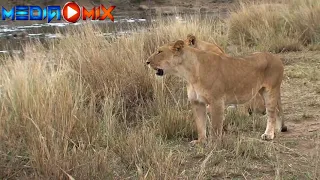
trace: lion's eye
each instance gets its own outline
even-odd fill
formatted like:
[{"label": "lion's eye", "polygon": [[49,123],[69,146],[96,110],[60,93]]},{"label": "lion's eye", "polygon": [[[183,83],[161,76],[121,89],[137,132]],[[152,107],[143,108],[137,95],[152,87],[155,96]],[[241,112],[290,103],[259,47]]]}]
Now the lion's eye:
[{"label": "lion's eye", "polygon": [[158,54],[162,53],[162,51],[158,51]]}]

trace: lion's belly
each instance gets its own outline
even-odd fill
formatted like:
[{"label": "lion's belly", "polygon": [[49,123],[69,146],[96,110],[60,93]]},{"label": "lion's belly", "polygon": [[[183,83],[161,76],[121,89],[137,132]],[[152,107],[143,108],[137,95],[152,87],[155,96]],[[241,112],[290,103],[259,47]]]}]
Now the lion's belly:
[{"label": "lion's belly", "polygon": [[259,79],[263,79],[260,77],[252,77],[249,79],[244,77],[240,77],[238,81],[235,80],[230,83],[230,81],[226,87],[225,95],[226,99],[226,103],[237,104],[241,104],[245,103],[254,97],[262,87],[262,81]]},{"label": "lion's belly", "polygon": [[242,93],[236,93],[236,92],[228,94],[225,95],[226,99],[226,104],[243,104],[247,102],[253,98],[256,94],[257,93],[259,92],[257,91],[250,91],[252,92]]}]

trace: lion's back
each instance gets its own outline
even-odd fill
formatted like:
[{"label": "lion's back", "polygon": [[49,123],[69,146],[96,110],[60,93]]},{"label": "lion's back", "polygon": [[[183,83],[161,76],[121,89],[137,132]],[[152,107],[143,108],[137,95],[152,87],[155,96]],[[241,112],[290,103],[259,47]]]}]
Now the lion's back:
[{"label": "lion's back", "polygon": [[213,52],[220,55],[225,53],[223,49],[216,44],[214,43],[202,42],[201,48],[199,45],[199,49],[201,49],[205,51],[208,51]]}]

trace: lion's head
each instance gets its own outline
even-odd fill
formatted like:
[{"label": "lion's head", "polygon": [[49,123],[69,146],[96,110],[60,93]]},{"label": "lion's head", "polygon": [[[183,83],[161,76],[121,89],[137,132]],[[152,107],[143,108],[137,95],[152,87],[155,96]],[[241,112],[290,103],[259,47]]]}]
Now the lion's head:
[{"label": "lion's head", "polygon": [[190,47],[199,49],[205,51],[210,51],[215,53],[219,55],[226,55],[223,49],[220,47],[215,43],[210,43],[205,41],[199,40],[196,36],[192,34],[188,34],[186,39],[184,40],[185,44],[186,44]]},{"label": "lion's head", "polygon": [[185,44],[183,40],[177,40],[179,41],[169,43],[162,46],[158,48],[156,52],[151,55],[147,60],[146,63],[152,68],[156,70],[156,75],[161,76],[165,74],[172,74],[176,72],[175,66],[176,67],[183,62],[181,56],[183,52],[183,48]]},{"label": "lion's head", "polygon": [[191,47],[195,47],[196,42],[196,38],[195,35],[191,34],[188,34],[187,37],[188,38],[184,40],[185,44],[186,44]]}]

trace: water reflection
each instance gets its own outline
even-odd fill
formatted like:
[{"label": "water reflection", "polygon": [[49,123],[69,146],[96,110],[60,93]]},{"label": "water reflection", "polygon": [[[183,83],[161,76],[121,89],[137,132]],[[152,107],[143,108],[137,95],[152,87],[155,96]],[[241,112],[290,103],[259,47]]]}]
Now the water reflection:
[{"label": "water reflection", "polygon": [[[22,49],[27,42],[38,41],[45,43],[49,39],[54,39],[52,40],[63,38],[66,31],[70,30],[73,27],[80,25],[85,22],[80,22],[74,23],[57,22],[49,23],[39,23],[24,25],[18,25],[14,26],[12,22],[11,25],[6,24],[0,25],[0,54],[18,54],[22,52]],[[104,36],[108,36],[117,35],[121,35],[128,34],[128,30],[134,27],[145,27],[148,23],[147,19],[135,18],[126,18],[122,17],[121,19],[118,17],[115,18],[120,20],[110,21],[90,21],[94,24],[99,27],[102,31]]]},{"label": "water reflection", "polygon": [[[45,47],[49,41],[53,40],[58,40],[64,37],[65,33],[75,27],[84,23],[80,21],[76,23],[56,22],[46,23],[45,21],[41,22],[34,22],[31,25],[30,21],[26,21],[27,25],[22,25],[22,22],[14,21],[16,22],[8,21],[10,22],[0,21],[0,42],[0,56],[6,54],[10,54],[10,55],[22,53],[23,48],[27,42],[31,42],[35,41],[43,43]],[[98,20],[90,21],[95,25],[99,27],[102,31],[102,36],[107,38],[113,36],[120,36],[130,34],[132,29],[141,30],[148,26],[155,21],[150,15],[145,19],[140,17],[134,18],[126,16],[115,16],[115,21],[113,22],[110,20],[100,21]],[[200,19],[206,19],[209,17],[213,19],[218,17],[220,18],[222,14],[213,13],[209,13],[203,14],[199,13],[196,17],[200,16]],[[185,19],[188,18],[188,14],[186,14],[181,16],[177,15],[170,17],[182,23],[186,23]],[[225,16],[226,14],[222,15]]]}]

